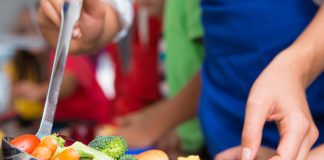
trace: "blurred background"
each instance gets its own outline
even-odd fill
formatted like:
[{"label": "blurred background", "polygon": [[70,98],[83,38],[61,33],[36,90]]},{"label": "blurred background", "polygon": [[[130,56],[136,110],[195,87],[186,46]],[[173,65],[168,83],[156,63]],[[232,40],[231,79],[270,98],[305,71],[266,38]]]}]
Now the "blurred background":
[{"label": "blurred background", "polygon": [[[88,144],[96,135],[106,135],[113,134],[118,127],[117,119],[134,113],[138,113],[147,108],[175,94],[175,89],[170,88],[166,82],[166,62],[167,57],[163,30],[164,0],[139,0],[134,3],[135,16],[133,25],[127,36],[117,43],[110,44],[95,53],[78,56],[69,55],[58,104],[53,132],[57,132]],[[0,0],[0,137],[4,135],[14,137],[26,133],[35,133],[38,128],[46,96],[49,78],[55,50],[51,49],[43,39],[38,27],[37,14],[38,0]],[[144,146],[132,148],[134,153],[153,148],[163,148],[172,158],[181,155],[199,154],[203,157],[205,153],[202,136],[197,121],[195,120],[172,130],[160,139]],[[190,68],[186,67],[179,70],[189,70],[197,66],[187,77],[191,77],[199,68],[203,56],[199,56],[197,65],[190,61],[186,62]],[[199,9],[199,0],[193,0],[195,8]],[[201,32],[194,40],[201,39]],[[180,80],[175,77],[176,81],[180,83]],[[176,88],[180,89],[185,83]],[[201,23],[198,18],[196,23]]]}]

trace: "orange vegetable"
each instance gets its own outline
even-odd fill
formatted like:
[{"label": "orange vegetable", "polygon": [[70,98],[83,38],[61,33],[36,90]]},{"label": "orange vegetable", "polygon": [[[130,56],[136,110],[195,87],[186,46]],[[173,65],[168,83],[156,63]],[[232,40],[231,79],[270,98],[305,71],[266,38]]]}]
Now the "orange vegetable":
[{"label": "orange vegetable", "polygon": [[166,153],[160,150],[151,150],[144,152],[136,156],[137,159],[138,157],[138,160],[169,160],[169,159]]},{"label": "orange vegetable", "polygon": [[19,136],[14,139],[10,141],[10,145],[11,144],[16,147],[23,151],[25,151],[27,153],[31,154],[33,151],[37,146],[40,142],[40,140],[34,135],[28,134],[23,135]]},{"label": "orange vegetable", "polygon": [[[41,154],[45,154],[45,150],[44,148],[48,149],[48,151],[46,151],[46,155],[47,155],[49,151],[49,155],[50,155],[48,159],[43,158],[42,160],[47,160],[51,158],[52,156],[56,151],[58,146],[58,142],[53,138],[49,136],[48,136],[44,138],[43,138],[39,144],[38,144],[36,148],[32,153],[33,157],[34,156],[39,159],[44,156]],[[38,148],[42,148],[38,150],[37,150]],[[41,157],[37,157],[40,156],[41,156]]]},{"label": "orange vegetable", "polygon": [[80,157],[78,151],[74,150],[76,149],[70,148],[68,148],[66,149],[60,153],[55,157],[51,160],[79,160]]},{"label": "orange vegetable", "polygon": [[43,147],[38,147],[33,151],[32,156],[33,156],[39,160],[49,160],[52,156],[52,154],[49,148]]}]

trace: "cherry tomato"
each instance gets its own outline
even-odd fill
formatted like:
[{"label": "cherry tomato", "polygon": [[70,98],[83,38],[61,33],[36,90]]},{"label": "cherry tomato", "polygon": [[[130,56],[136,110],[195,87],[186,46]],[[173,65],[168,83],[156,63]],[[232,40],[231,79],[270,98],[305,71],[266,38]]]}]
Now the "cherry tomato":
[{"label": "cherry tomato", "polygon": [[50,160],[50,159],[52,156],[52,154],[49,148],[43,147],[38,147],[33,151],[32,156],[33,156],[39,160]]},{"label": "cherry tomato", "polygon": [[78,151],[74,150],[76,149],[70,148],[68,148],[66,149],[60,153],[55,157],[51,160],[79,160],[80,157]]},{"label": "cherry tomato", "polygon": [[26,135],[22,135],[17,137],[10,141],[10,145],[11,144],[16,147],[23,151],[27,152],[27,153],[31,154],[33,151],[37,146],[40,142],[40,140],[34,135],[28,134],[24,134]]}]

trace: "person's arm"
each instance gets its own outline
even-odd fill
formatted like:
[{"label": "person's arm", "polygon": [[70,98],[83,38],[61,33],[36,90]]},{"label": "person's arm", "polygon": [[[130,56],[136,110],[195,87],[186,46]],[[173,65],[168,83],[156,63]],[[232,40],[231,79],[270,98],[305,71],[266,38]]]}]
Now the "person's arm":
[{"label": "person's arm", "polygon": [[[13,95],[14,97],[18,97],[25,98],[31,100],[40,101],[45,99],[47,95],[48,87],[48,82],[44,82],[40,84],[38,84],[26,81],[22,81],[24,82],[19,82],[14,85],[13,86]],[[74,94],[78,86],[78,83],[73,76],[67,73],[65,73],[62,81],[62,85],[60,91],[60,98],[66,98]]]},{"label": "person's arm", "polygon": [[[109,42],[121,31],[122,27],[122,23],[115,9],[110,5],[101,0],[84,0],[82,12],[78,23],[73,32],[73,38],[71,42],[70,52],[75,53],[91,53],[96,50],[104,46]],[[59,30],[60,22],[60,10],[63,0],[41,0],[39,10],[39,23],[43,34],[46,39],[52,47],[55,47],[57,42]]]},{"label": "person's arm", "polygon": [[196,115],[199,96],[200,94],[200,73],[197,73],[179,93],[174,97],[169,99],[163,100],[157,103],[150,106],[145,110],[120,119],[118,121],[118,128],[115,134],[125,137],[131,147],[146,147],[153,144],[156,140],[168,131],[175,127],[179,124],[195,116]]},{"label": "person's arm", "polygon": [[247,102],[244,127],[242,135],[242,160],[252,160],[255,156],[261,142],[263,126],[266,121],[276,121],[280,135],[280,141],[277,150],[277,157],[272,158],[305,160],[309,151],[318,137],[318,130],[312,118],[307,101],[305,91],[318,75],[323,72],[324,68],[324,7],[321,7],[312,21],[306,29],[292,45],[280,53],[269,65],[258,78],[253,85]]}]

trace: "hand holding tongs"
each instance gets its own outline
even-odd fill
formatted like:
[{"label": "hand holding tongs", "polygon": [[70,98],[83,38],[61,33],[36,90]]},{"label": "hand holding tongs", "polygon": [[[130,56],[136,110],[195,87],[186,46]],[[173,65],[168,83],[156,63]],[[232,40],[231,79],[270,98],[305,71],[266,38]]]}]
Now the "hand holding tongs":
[{"label": "hand holding tongs", "polygon": [[82,7],[82,0],[65,0],[62,6],[61,11],[61,25],[55,56],[49,86],[47,95],[45,105],[41,122],[40,127],[36,135],[39,138],[43,138],[43,137],[51,134],[54,118],[55,113],[60,89],[65,67],[66,61],[68,54],[69,49],[72,36],[72,32],[74,27],[80,16]]}]

